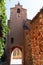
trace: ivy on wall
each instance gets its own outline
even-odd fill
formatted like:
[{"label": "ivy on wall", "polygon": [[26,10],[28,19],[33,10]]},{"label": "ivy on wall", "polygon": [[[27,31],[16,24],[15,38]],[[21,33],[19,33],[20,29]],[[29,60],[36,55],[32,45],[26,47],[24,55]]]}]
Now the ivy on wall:
[{"label": "ivy on wall", "polygon": [[7,17],[6,14],[6,9],[5,4],[5,0],[0,0],[0,57],[1,57],[4,51],[3,48],[5,47],[4,42],[4,38],[8,30],[8,28],[6,22]]}]

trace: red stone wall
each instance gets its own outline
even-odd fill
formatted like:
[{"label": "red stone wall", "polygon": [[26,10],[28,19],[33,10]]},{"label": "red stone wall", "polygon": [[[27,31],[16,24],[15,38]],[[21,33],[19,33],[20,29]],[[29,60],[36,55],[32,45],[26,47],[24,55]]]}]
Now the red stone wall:
[{"label": "red stone wall", "polygon": [[24,62],[25,60],[25,65],[32,65],[33,64],[32,55],[32,51],[30,38],[30,30],[26,29],[24,30],[25,34],[24,32],[25,37],[24,40],[25,38],[24,48],[25,52],[24,57],[25,57]]},{"label": "red stone wall", "polygon": [[[10,20],[8,22],[8,26],[10,29],[10,31],[7,36],[6,45],[6,50],[5,48],[7,59],[6,57],[7,61],[8,61],[10,62],[11,52],[12,54],[11,50],[12,52],[12,48],[16,47],[20,47],[22,49],[23,59],[22,58],[23,62],[24,65],[24,36],[23,27],[24,19],[26,22],[27,16],[27,11],[26,13],[27,10],[21,7],[23,6],[20,5],[16,5],[15,7],[10,9]],[[20,13],[17,13],[17,9],[19,8],[20,9]],[[13,38],[13,42],[11,42],[11,38]],[[9,64],[8,63],[8,65],[9,65]]]},{"label": "red stone wall", "polygon": [[34,65],[43,65],[43,14],[41,12],[38,17],[34,20],[33,21],[31,24],[32,28],[31,29],[31,40],[32,52],[33,64]]}]

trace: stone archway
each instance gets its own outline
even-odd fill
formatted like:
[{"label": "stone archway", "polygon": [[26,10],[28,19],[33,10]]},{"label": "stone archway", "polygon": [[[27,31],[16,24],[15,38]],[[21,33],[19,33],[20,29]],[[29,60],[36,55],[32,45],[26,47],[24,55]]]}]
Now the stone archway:
[{"label": "stone archway", "polygon": [[14,64],[15,65],[15,64],[18,65],[18,64],[21,65],[22,65],[23,56],[22,51],[21,49],[16,47],[17,48],[14,48],[11,54],[10,65]]}]

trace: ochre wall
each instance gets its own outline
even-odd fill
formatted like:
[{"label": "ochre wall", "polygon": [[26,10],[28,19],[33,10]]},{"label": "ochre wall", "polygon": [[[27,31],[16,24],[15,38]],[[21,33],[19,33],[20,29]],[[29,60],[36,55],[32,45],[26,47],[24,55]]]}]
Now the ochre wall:
[{"label": "ochre wall", "polygon": [[[31,23],[32,28],[31,29],[31,42],[32,52],[33,64],[34,65],[43,65],[43,13],[41,11],[37,16]],[[42,51],[41,52],[41,50],[42,50]]]},{"label": "ochre wall", "polygon": [[24,45],[25,49],[24,47],[25,52],[24,57],[25,57],[24,61],[25,59],[25,65],[32,65],[33,63],[32,57],[32,53],[31,42],[30,34],[30,30],[26,29],[24,31],[24,35],[25,39],[24,37],[25,42]]}]

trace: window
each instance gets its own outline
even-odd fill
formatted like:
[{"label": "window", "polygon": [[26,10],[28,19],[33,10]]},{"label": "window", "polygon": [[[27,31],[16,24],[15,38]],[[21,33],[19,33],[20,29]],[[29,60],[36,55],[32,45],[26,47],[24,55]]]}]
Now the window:
[{"label": "window", "polygon": [[14,38],[12,36],[11,41],[12,44],[14,42]]},{"label": "window", "polygon": [[20,13],[20,9],[18,7],[17,12],[18,13]]}]

